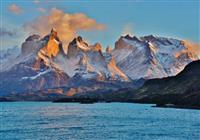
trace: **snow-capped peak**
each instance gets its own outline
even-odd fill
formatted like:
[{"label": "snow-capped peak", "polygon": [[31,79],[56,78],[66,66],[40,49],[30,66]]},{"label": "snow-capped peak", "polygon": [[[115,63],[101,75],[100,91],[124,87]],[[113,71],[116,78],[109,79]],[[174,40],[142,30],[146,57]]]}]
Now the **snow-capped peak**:
[{"label": "snow-capped peak", "polygon": [[73,39],[72,42],[69,43],[67,55],[69,56],[67,57],[76,57],[79,53],[80,52],[85,52],[90,50],[90,48],[86,42],[84,41],[83,40],[81,36],[77,36],[79,37]]},{"label": "snow-capped peak", "polygon": [[192,52],[189,50],[187,45],[184,45],[183,41],[175,39],[169,38],[159,37],[151,35],[139,38],[135,36],[132,37],[128,35],[120,38],[115,44],[115,48],[112,53],[116,59],[117,64],[122,70],[124,72],[130,77],[135,80],[135,79],[139,79],[143,78],[145,79],[158,78],[176,75],[178,73],[190,62],[199,58]]},{"label": "snow-capped peak", "polygon": [[71,74],[69,75],[72,76],[79,74],[78,75],[85,79],[107,80],[109,79],[111,80],[115,79],[122,80],[128,80],[128,79],[123,72],[119,70],[119,68],[115,65],[114,60],[109,60],[108,62],[108,57],[104,55],[103,56],[102,47],[100,43],[96,43],[93,45],[89,45],[81,38],[83,37],[77,37],[70,43],[69,44],[67,56],[68,56],[66,61],[73,62],[78,62],[76,63],[69,63],[65,65],[69,65],[68,70]]},{"label": "snow-capped peak", "polygon": [[91,50],[95,51],[99,51],[102,52],[102,47],[100,43],[95,43],[95,44],[90,46]]}]

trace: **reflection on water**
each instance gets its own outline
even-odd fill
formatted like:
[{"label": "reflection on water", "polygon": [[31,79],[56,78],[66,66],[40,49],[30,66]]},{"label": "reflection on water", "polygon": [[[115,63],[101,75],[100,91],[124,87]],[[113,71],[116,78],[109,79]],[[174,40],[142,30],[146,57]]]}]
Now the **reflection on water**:
[{"label": "reflection on water", "polygon": [[0,131],[0,137],[4,139],[34,139],[32,140],[41,139],[64,139],[62,140],[71,139],[100,139],[98,140],[107,139],[158,139],[162,140],[164,139],[169,140],[178,139],[182,140],[187,139],[200,139],[200,111],[198,110],[173,109],[155,108],[150,107],[151,105],[132,104],[126,103],[105,103],[89,104],[67,103],[33,102],[17,102],[13,103],[0,103],[0,122],[1,126]]}]

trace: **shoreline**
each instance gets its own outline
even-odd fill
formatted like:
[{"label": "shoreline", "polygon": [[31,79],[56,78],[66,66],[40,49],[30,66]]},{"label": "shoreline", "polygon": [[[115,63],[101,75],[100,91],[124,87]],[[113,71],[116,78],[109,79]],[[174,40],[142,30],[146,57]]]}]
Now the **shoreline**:
[{"label": "shoreline", "polygon": [[158,108],[168,108],[181,109],[187,109],[196,110],[200,110],[200,107],[196,106],[192,106],[180,105],[172,105],[170,106],[166,105],[158,106],[156,105],[151,107]]},{"label": "shoreline", "polygon": [[102,101],[94,100],[96,101],[85,100],[79,101],[81,100],[70,100],[66,101],[65,99],[65,101],[61,100],[60,102],[60,100],[50,101],[34,100],[35,101],[27,100],[14,100],[16,101],[12,100],[6,100],[2,101],[1,99],[0,103],[16,102],[44,102],[59,103],[66,103],[64,104],[71,103],[87,104],[103,103],[126,103],[141,104],[154,104],[150,107],[157,108],[167,108],[182,109],[198,110],[200,110],[200,107],[196,106],[182,105],[167,104],[163,105],[159,105],[155,103],[149,103],[141,102],[125,101]]}]

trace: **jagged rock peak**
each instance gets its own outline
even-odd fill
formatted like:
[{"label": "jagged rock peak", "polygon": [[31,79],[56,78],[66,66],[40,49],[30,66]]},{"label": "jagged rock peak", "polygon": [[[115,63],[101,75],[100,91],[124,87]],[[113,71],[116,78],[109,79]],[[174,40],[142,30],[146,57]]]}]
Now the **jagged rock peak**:
[{"label": "jagged rock peak", "polygon": [[41,45],[40,44],[41,37],[39,35],[33,34],[35,35],[32,35],[27,38],[26,38],[25,42],[22,43],[21,52],[22,55],[26,55],[34,52],[39,49]]},{"label": "jagged rock peak", "polygon": [[107,46],[106,51],[106,53],[111,53],[112,52],[112,48],[109,46]]},{"label": "jagged rock peak", "polygon": [[126,36],[122,36],[121,38],[125,38],[125,39],[137,41],[142,41],[140,39],[135,36],[130,36],[128,33]]},{"label": "jagged rock peak", "polygon": [[49,38],[46,44],[41,50],[44,54],[45,51],[45,54],[49,57],[55,57],[61,50],[59,49],[62,49],[62,44],[59,39],[58,36],[58,34],[56,30],[54,29],[56,28],[52,28],[51,32],[50,33]]},{"label": "jagged rock peak", "polygon": [[67,55],[68,55],[68,57],[76,56],[80,53],[78,52],[86,52],[92,49],[88,46],[88,44],[81,38],[83,37],[79,36],[75,38],[69,43]]},{"label": "jagged rock peak", "polygon": [[144,44],[145,46],[145,42],[141,40],[135,36],[131,37],[130,35],[125,35],[127,36],[121,36],[115,43],[115,49],[121,49],[125,48],[128,49],[132,49],[134,47],[138,46],[138,44],[142,44],[140,46]]},{"label": "jagged rock peak", "polygon": [[70,45],[74,45],[78,43],[82,43],[86,45],[87,46],[89,45],[83,40],[84,39],[80,36],[77,37],[72,40],[73,41],[68,44]]},{"label": "jagged rock peak", "polygon": [[49,39],[54,39],[59,42],[60,42],[60,40],[58,36],[58,34],[55,28],[52,28],[49,36]]},{"label": "jagged rock peak", "polygon": [[151,39],[156,39],[157,37],[156,36],[151,34],[152,35],[147,35],[140,38]]},{"label": "jagged rock peak", "polygon": [[95,51],[99,51],[102,52],[102,48],[101,44],[97,42],[98,43],[95,43],[92,47],[91,45],[91,49]]},{"label": "jagged rock peak", "polygon": [[57,30],[56,32],[55,28],[52,28],[51,30],[50,37],[54,38],[57,37]]},{"label": "jagged rock peak", "polygon": [[40,35],[34,34],[35,35],[31,35],[27,38],[26,39],[25,41],[37,41],[41,39]]},{"label": "jagged rock peak", "polygon": [[77,39],[79,42],[82,42],[83,40],[81,36],[78,36]]},{"label": "jagged rock peak", "polygon": [[53,27],[51,30],[51,34],[53,32],[57,32],[55,28]]}]

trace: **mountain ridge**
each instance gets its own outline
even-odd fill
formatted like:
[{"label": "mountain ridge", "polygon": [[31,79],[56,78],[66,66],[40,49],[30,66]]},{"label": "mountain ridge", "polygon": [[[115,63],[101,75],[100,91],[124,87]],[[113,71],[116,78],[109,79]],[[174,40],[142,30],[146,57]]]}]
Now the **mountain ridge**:
[{"label": "mountain ridge", "polygon": [[[169,39],[161,37],[149,36],[141,37],[121,36],[119,40],[117,41],[114,49],[107,47],[106,52],[102,52],[102,47],[100,43],[96,43],[93,45],[88,44],[81,36],[74,38],[69,44],[67,53],[64,52],[63,47],[56,29],[53,28],[49,34],[42,38],[38,35],[32,35],[28,37],[22,45],[20,55],[8,65],[2,66],[0,74],[2,81],[0,84],[1,88],[1,95],[9,94],[14,92],[18,93],[31,92],[62,87],[68,87],[73,94],[90,91],[104,91],[103,88],[107,85],[111,86],[105,90],[112,89],[116,91],[118,85],[118,89],[123,88],[120,84],[124,86],[124,88],[137,88],[146,80],[156,78],[160,78],[175,75],[186,65],[190,62],[197,59],[197,57],[189,51],[182,41],[174,39]],[[171,58],[165,62],[171,62],[165,66],[160,62],[164,62],[159,55],[167,51],[167,55],[162,55],[167,59]],[[93,81],[90,88],[83,83],[89,83]],[[169,47],[174,53],[172,57],[169,53]],[[102,82],[104,86],[98,86],[98,82]],[[80,86],[85,85],[81,89],[77,90],[78,86]],[[168,74],[165,69],[170,69]],[[177,53],[179,53],[177,57],[173,56]],[[7,88],[9,84],[12,88]]]},{"label": "mountain ridge", "polygon": [[[121,36],[119,40],[115,43],[115,47],[113,51],[113,55],[116,59],[117,64],[125,73],[127,75],[133,79],[138,79],[142,78],[147,79],[159,78],[171,76],[178,74],[187,64],[195,60],[199,60],[198,56],[191,51],[188,46],[184,46],[184,41],[180,40],[161,37],[155,37],[152,35],[138,38],[135,36],[132,37],[129,35],[125,36]],[[131,72],[135,70],[135,74]]]}]

